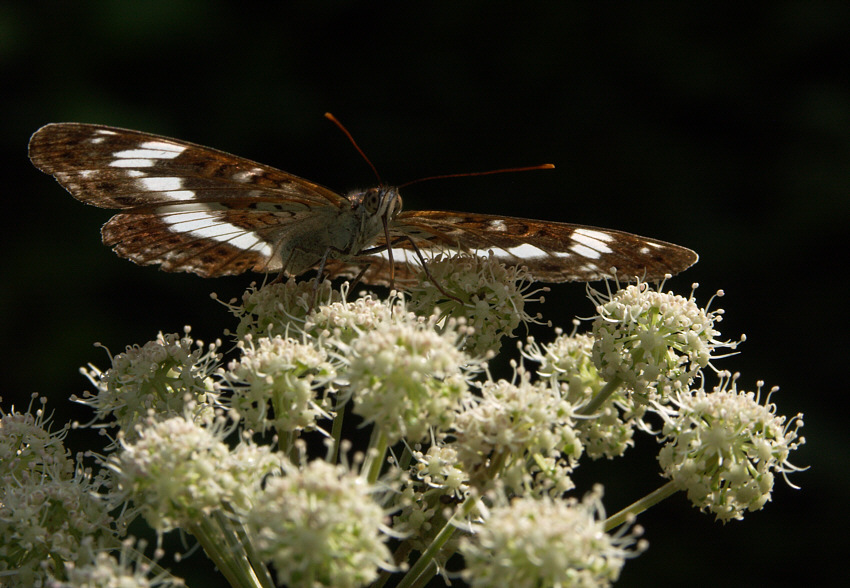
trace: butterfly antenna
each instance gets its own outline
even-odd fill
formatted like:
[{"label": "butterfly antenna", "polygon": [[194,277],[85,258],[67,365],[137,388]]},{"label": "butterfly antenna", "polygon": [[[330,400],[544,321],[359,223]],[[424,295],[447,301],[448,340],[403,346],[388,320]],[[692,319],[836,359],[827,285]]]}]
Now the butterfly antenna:
[{"label": "butterfly antenna", "polygon": [[383,184],[382,180],[376,168],[358,145],[349,131],[344,127],[340,121],[333,116],[330,112],[326,112],[324,115],[327,119],[334,123],[346,136],[361,156],[371,168],[377,179],[379,184]]},{"label": "butterfly antenna", "polygon": [[399,185],[398,188],[408,186],[412,184],[439,179],[474,176],[492,175],[493,174],[518,172],[539,170],[550,169],[554,169],[555,165],[549,163],[534,166],[507,168],[478,172],[467,172],[430,176],[410,181]]}]

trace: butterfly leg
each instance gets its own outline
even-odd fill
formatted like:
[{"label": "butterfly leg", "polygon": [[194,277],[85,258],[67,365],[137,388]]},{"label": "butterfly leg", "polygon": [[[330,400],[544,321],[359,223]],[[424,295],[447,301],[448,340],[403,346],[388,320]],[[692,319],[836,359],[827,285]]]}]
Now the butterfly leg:
[{"label": "butterfly leg", "polygon": [[424,257],[412,238],[408,235],[406,235],[402,238],[406,238],[417,255],[422,265],[423,271],[430,282],[445,296],[463,305],[463,301],[447,292],[437,280],[433,278],[428,268],[428,265],[425,261]]},{"label": "butterfly leg", "polygon": [[[361,255],[367,255],[381,252],[390,249],[394,246],[404,241],[408,241],[419,259],[426,277],[438,290],[441,293],[448,298],[457,302],[463,305],[463,301],[446,291],[438,281],[434,279],[429,270],[425,259],[420,250],[410,235],[404,235],[395,239],[389,246],[383,245],[365,250],[360,252]],[[365,269],[358,277],[358,280],[365,273]]]},{"label": "butterfly leg", "polygon": [[317,276],[313,288],[313,294],[311,302],[307,312],[309,314],[315,306],[318,300],[318,291],[320,283],[324,281],[324,273],[327,260],[334,248],[328,247],[323,254],[317,267]]},{"label": "butterfly leg", "polygon": [[[321,258],[317,267],[317,277],[313,289],[313,300],[308,310],[308,314],[312,310],[318,298],[318,288],[321,282],[323,282],[325,278],[325,268],[329,257],[331,253],[348,254],[343,250],[332,246],[328,246]],[[350,290],[359,283],[369,266],[368,263],[365,268],[359,273],[350,287]]]},{"label": "butterfly leg", "polygon": [[286,275],[285,269],[282,268],[274,279],[269,282],[269,285],[275,284],[283,282]]},{"label": "butterfly leg", "polygon": [[371,263],[365,263],[363,268],[349,284],[349,292],[353,291],[360,282],[367,270],[371,267]]}]

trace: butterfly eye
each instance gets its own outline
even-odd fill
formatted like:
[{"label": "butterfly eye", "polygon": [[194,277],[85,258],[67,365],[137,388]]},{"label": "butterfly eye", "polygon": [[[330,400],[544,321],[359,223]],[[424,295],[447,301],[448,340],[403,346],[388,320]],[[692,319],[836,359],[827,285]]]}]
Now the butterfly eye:
[{"label": "butterfly eye", "polygon": [[380,199],[377,189],[369,189],[365,194],[363,200],[363,205],[367,212],[371,214],[376,213],[379,207]]}]

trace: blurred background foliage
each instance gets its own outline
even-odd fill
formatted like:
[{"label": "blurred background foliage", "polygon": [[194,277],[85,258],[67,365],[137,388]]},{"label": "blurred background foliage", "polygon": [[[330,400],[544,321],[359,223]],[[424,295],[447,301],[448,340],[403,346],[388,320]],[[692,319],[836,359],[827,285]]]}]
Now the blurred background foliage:
[{"label": "blurred background foliage", "polygon": [[[182,138],[276,166],[342,191],[376,182],[367,166],[322,113],[329,110],[346,124],[387,181],[400,183],[428,175],[552,162],[556,170],[418,184],[404,190],[405,207],[454,209],[531,217],[618,228],[683,244],[701,253],[699,264],[669,284],[684,296],[697,281],[700,302],[722,287],[725,337],[749,336],[741,355],[718,362],[718,367],[742,372],[742,386],[751,390],[759,378],[783,388],[773,399],[786,416],[805,411],[809,443],[793,460],[812,468],[792,479],[804,489],[793,491],[780,482],[766,510],[724,527],[697,513],[679,496],[640,517],[652,548],[626,567],[619,585],[821,585],[834,575],[846,576],[846,564],[837,556],[849,520],[837,498],[848,495],[846,385],[835,379],[848,355],[841,324],[818,322],[846,310],[847,232],[850,178],[850,3],[826,0],[740,4],[730,8],[690,3],[442,2],[399,5],[346,1],[248,3],[190,0],[4,3],[0,4],[0,78],[3,248],[0,294],[4,408],[24,406],[33,390],[49,396],[58,421],[89,416],[65,400],[87,386],[76,368],[89,362],[108,367],[107,356],[90,345],[98,340],[115,352],[190,323],[198,337],[213,339],[234,322],[208,295],[237,296],[252,278],[209,280],[134,266],[101,246],[98,229],[110,214],[76,202],[26,160],[29,134],[47,122],[76,121],[111,124]],[[660,485],[652,441],[645,440],[628,460],[582,469],[577,478],[581,491],[597,480],[604,483],[611,512]],[[581,285],[558,285],[540,310],[558,326],[593,312]],[[178,571],[189,575],[206,563],[196,554]]]}]

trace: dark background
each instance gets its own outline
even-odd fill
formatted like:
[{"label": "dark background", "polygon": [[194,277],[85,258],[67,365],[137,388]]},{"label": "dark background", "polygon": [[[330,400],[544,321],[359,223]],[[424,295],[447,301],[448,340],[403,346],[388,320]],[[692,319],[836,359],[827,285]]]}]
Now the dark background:
[{"label": "dark background", "polygon": [[[837,498],[847,496],[846,371],[846,247],[850,170],[850,4],[840,1],[754,3],[734,10],[669,3],[418,3],[415,9],[355,2],[233,3],[166,0],[152,2],[3,3],[0,7],[0,82],[3,224],[0,287],[4,409],[25,407],[30,392],[46,394],[59,422],[88,416],[65,400],[87,386],[77,369],[90,361],[105,368],[109,360],[91,344],[99,340],[114,352],[190,323],[199,337],[214,338],[234,323],[208,293],[237,296],[250,280],[244,277],[215,281],[134,266],[101,246],[98,231],[109,213],[81,205],[28,163],[25,146],[31,133],[47,122],[76,121],[112,124],[194,141],[270,164],[342,191],[375,183],[368,167],[322,113],[329,110],[345,123],[389,183],[431,175],[553,162],[557,170],[417,184],[404,190],[406,208],[443,208],[533,217],[624,229],[690,246],[701,254],[700,263],[670,284],[682,295],[697,281],[699,301],[724,288],[724,337],[749,336],[740,356],[716,362],[719,367],[742,372],[741,385],[750,390],[760,378],[783,389],[773,398],[782,414],[806,413],[808,444],[791,459],[812,469],[792,478],[803,490],[792,490],[778,479],[772,504],[724,527],[692,509],[680,495],[641,516],[651,550],[627,565],[618,586],[824,585],[830,577],[846,577],[843,543],[850,521]],[[637,451],[607,467],[582,469],[577,479],[581,490],[602,481],[611,513],[660,485],[652,442],[644,439]],[[593,312],[580,284],[554,287],[541,311],[556,323],[568,327],[570,317]],[[195,556],[188,567],[204,567],[203,557]]]}]

